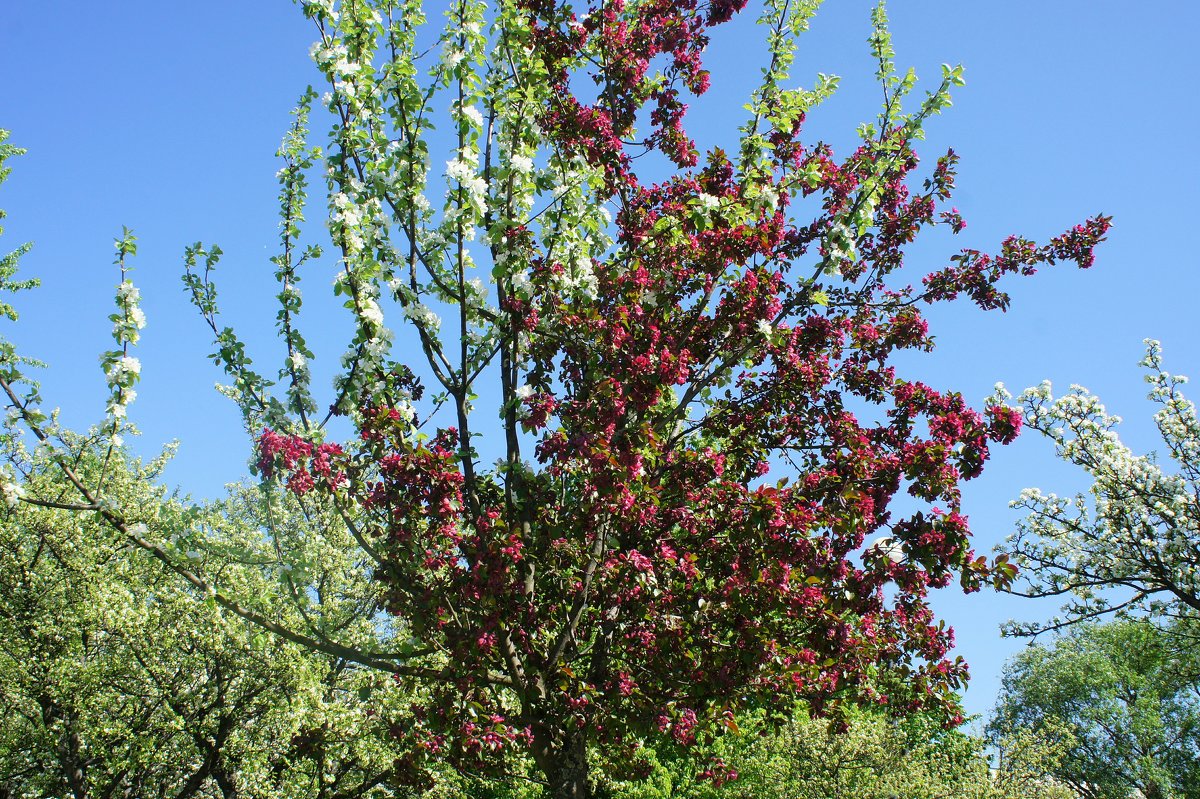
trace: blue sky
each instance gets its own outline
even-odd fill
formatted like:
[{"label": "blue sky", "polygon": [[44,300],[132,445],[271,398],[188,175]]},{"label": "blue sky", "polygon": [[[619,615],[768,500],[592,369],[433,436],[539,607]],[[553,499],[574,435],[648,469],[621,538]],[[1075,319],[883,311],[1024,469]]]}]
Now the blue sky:
[{"label": "blue sky", "polygon": [[[0,127],[12,130],[11,142],[29,149],[0,193],[0,206],[9,212],[2,249],[33,240],[22,273],[41,278],[45,287],[20,299],[21,322],[4,330],[26,354],[49,361],[43,393],[70,426],[85,426],[101,418],[105,393],[97,355],[108,346],[113,287],[112,240],[126,224],[141,238],[135,273],[149,322],[139,349],[144,376],[132,414],[144,434],[136,447],[147,453],[177,437],[182,446],[167,478],[190,493],[212,496],[244,473],[247,450],[236,409],[212,390],[219,373],[207,359],[209,342],[179,283],[182,247],[199,239],[222,245],[224,310],[273,371],[280,354],[269,346],[273,316],[270,256],[277,236],[275,151],[295,100],[316,74],[307,57],[314,30],[291,3],[214,0],[201,4],[126,0],[112,4],[58,0],[8,4],[0,31]],[[1163,340],[1169,370],[1200,376],[1200,263],[1193,237],[1198,230],[1200,174],[1193,141],[1200,124],[1193,79],[1194,30],[1200,29],[1200,3],[1164,0],[1136,6],[1105,0],[1001,3],[894,0],[889,10],[900,68],[910,65],[931,85],[942,62],[965,64],[967,81],[948,113],[930,123],[926,161],[952,145],[962,157],[956,203],[970,224],[962,236],[913,251],[928,272],[961,245],[991,250],[1010,232],[1042,240],[1099,211],[1114,216],[1115,226],[1090,272],[1061,267],[1009,284],[1015,301],[1007,314],[985,314],[963,303],[932,315],[938,351],[909,365],[924,381],[980,401],[998,380],[1017,390],[1049,378],[1060,388],[1083,383],[1127,419],[1123,435],[1138,450],[1156,445],[1137,363],[1145,336]],[[867,49],[870,1],[828,0],[801,44],[794,76],[809,86],[817,71],[842,75],[840,94],[810,117],[809,132],[846,149],[857,123],[875,118],[879,98]],[[1008,533],[1015,519],[1005,504],[1027,485],[1063,492],[1083,487],[1078,476],[1056,462],[1046,442],[1027,436],[999,452],[965,496],[980,551],[988,551]],[[994,700],[1001,663],[1024,642],[1000,640],[997,627],[1005,618],[1045,616],[1052,607],[990,594],[964,596],[949,590],[937,600],[976,676],[966,697],[969,711],[985,712]],[[740,24],[715,37],[708,56],[714,88],[695,108],[693,131],[702,142],[730,143],[761,53],[754,25]],[[344,341],[345,319],[308,334],[336,354]],[[312,275],[306,294],[317,295],[327,277]]]}]

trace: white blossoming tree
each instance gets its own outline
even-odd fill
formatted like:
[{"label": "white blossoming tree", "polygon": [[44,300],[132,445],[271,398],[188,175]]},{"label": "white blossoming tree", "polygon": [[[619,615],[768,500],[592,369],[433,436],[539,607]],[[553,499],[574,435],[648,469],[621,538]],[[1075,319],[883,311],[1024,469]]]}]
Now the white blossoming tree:
[{"label": "white blossoming tree", "polygon": [[[382,674],[348,668],[346,663],[267,634],[208,600],[96,515],[56,506],[73,491],[49,449],[23,453],[18,446],[5,453],[22,470],[23,502],[0,513],[0,772],[0,796],[160,796],[184,799],[207,797],[408,797],[411,769],[391,741],[389,725],[405,721],[413,695]],[[108,498],[139,510],[131,525],[172,531],[168,549],[196,575],[273,611],[284,621],[319,637],[335,629],[342,640],[375,639],[373,621],[363,607],[374,595],[337,540],[326,535],[330,518],[305,517],[295,502],[248,487],[235,488],[226,499],[200,508],[176,499],[156,484],[166,457],[144,464],[131,461],[105,437],[88,440],[63,430],[60,446],[75,452],[75,475],[86,485],[104,484]],[[267,523],[287,527],[269,541],[260,532]],[[293,558],[283,563],[275,549],[289,546]]]},{"label": "white blossoming tree", "polygon": [[[115,241],[119,272],[113,326],[114,347],[99,356],[109,392],[103,419],[84,434],[62,428],[55,413],[43,413],[31,362],[0,338],[0,379],[11,409],[0,433],[0,721],[0,796],[294,797],[408,796],[411,767],[392,744],[389,725],[404,722],[414,695],[379,672],[349,668],[346,659],[303,643],[337,637],[344,647],[383,645],[404,630],[393,624],[381,630],[374,615],[378,589],[363,569],[341,520],[269,487],[233,486],[221,501],[195,505],[160,486],[160,473],[172,450],[147,464],[132,460],[122,438],[137,431],[126,415],[142,368],[131,352],[146,321],[128,271],[136,240],[128,229]],[[0,291],[32,288],[37,282],[13,279],[27,244],[0,258]],[[290,639],[270,635],[247,620],[265,612],[293,631]],[[23,151],[6,144],[0,130],[0,183],[6,175],[4,160]],[[12,306],[0,302],[0,314],[16,320]],[[239,597],[240,605],[218,596],[218,591]],[[292,363],[301,370],[304,356],[296,352]]]},{"label": "white blossoming tree", "polygon": [[[1136,454],[1118,438],[1119,417],[1109,414],[1099,399],[1078,385],[1056,399],[1048,382],[1026,391],[1020,397],[1026,424],[1053,441],[1060,458],[1085,470],[1093,482],[1089,494],[1065,497],[1028,488],[1012,505],[1029,512],[1007,544],[1023,574],[1012,590],[1022,596],[1064,598],[1063,614],[1044,623],[1010,624],[1011,632],[1031,634],[1106,615],[1136,613],[1187,620],[1200,620],[1200,428],[1194,404],[1181,393],[1187,378],[1163,370],[1161,344],[1149,339],[1143,362],[1151,389],[1148,397],[1159,407],[1153,418],[1166,446],[1166,458]],[[1193,629],[1191,623],[1175,626],[1180,630]]]}]

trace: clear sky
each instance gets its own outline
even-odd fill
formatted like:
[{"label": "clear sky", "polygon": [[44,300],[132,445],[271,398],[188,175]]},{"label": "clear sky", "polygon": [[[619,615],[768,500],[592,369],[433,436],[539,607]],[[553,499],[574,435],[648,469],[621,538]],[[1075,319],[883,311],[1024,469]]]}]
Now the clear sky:
[{"label": "clear sky", "polygon": [[[141,238],[135,274],[149,322],[139,349],[144,375],[131,415],[145,433],[135,447],[147,454],[173,438],[182,444],[167,479],[196,496],[212,496],[244,474],[248,451],[235,407],[212,390],[221,373],[204,357],[211,351],[201,321],[187,303],[180,282],[182,247],[199,239],[223,246],[223,309],[273,371],[281,355],[269,346],[274,312],[270,263],[277,235],[275,151],[297,96],[318,77],[306,54],[316,34],[293,3],[237,0],[207,2],[16,0],[0,16],[0,127],[12,130],[11,142],[29,149],[0,193],[0,206],[10,212],[0,250],[33,240],[22,274],[42,278],[44,288],[20,298],[21,322],[4,330],[25,354],[47,360],[43,394],[69,425],[83,427],[102,417],[105,393],[97,355],[108,347],[113,289],[112,240],[126,224]],[[1169,370],[1200,376],[1200,262],[1194,238],[1200,231],[1200,174],[1194,141],[1200,122],[1194,78],[1195,31],[1200,29],[1200,5],[1189,0],[1158,0],[1137,4],[1098,0],[979,2],[894,0],[889,9],[900,68],[912,65],[931,86],[943,61],[966,65],[967,86],[957,91],[955,106],[929,126],[926,161],[952,145],[962,157],[956,202],[970,226],[960,238],[913,252],[928,272],[960,245],[992,250],[1010,232],[1042,240],[1099,211],[1114,216],[1115,226],[1088,273],[1062,266],[1009,284],[1014,301],[1008,314],[985,314],[964,303],[932,315],[938,351],[913,363],[912,370],[935,387],[958,389],[978,403],[998,380],[1017,390],[1049,378],[1060,388],[1083,383],[1127,419],[1123,435],[1138,450],[1156,445],[1138,364],[1145,336],[1163,340]],[[809,131],[846,151],[857,123],[875,118],[879,98],[867,49],[870,0],[828,0],[802,43],[794,76],[809,86],[817,71],[842,75],[841,93],[811,117]],[[1068,492],[1083,487],[1079,476],[1055,462],[1047,442],[1026,436],[999,452],[964,497],[980,551],[988,551],[1008,534],[1015,518],[1005,505],[1025,486]],[[998,626],[1005,618],[1047,616],[1050,607],[988,593],[965,597],[950,589],[937,599],[975,676],[967,696],[968,711],[985,712],[994,702],[1001,663],[1024,642],[1000,640]],[[707,56],[714,89],[696,108],[693,131],[702,142],[730,143],[762,52],[754,25],[739,24],[716,36]],[[307,334],[319,353],[340,353],[347,323],[341,318]],[[306,298],[328,284],[325,276],[311,275]]]}]

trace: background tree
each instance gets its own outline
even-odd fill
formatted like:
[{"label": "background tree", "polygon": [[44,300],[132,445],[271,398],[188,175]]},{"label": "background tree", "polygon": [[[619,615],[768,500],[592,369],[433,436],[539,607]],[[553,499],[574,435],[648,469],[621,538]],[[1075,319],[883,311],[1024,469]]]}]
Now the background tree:
[{"label": "background tree", "polygon": [[1149,397],[1158,407],[1153,420],[1167,448],[1163,463],[1153,454],[1138,456],[1118,438],[1119,417],[1109,414],[1099,399],[1078,385],[1056,400],[1048,383],[1025,392],[1020,397],[1026,424],[1054,442],[1059,458],[1083,469],[1093,482],[1088,496],[1062,497],[1030,488],[1012,505],[1030,512],[1006,545],[1022,568],[1023,580],[1012,593],[1035,597],[1062,597],[1066,602],[1061,616],[1043,624],[1012,624],[1011,631],[1028,634],[1106,615],[1142,612],[1166,619],[1179,647],[1195,647],[1200,604],[1200,428],[1194,404],[1181,393],[1187,378],[1170,374],[1163,369],[1160,343],[1147,339],[1146,380],[1151,386]]},{"label": "background tree", "polygon": [[[619,779],[619,770],[608,771],[597,793],[623,799],[737,799],[755,797],[787,797],[791,799],[895,799],[1069,799],[1075,794],[1051,776],[1071,735],[1055,729],[1056,740],[1024,729],[1015,737],[998,741],[1003,754],[995,769],[988,767],[987,740],[960,730],[945,730],[937,717],[921,713],[900,720],[878,709],[856,709],[848,713],[843,725],[831,725],[827,720],[813,719],[805,709],[799,707],[782,727],[766,724],[760,715],[740,717],[738,730],[699,747],[702,751],[663,747],[645,750],[640,768],[649,772],[643,780]],[[722,763],[728,774],[737,773],[737,780],[714,782],[697,776],[696,760]]]},{"label": "background tree", "polygon": [[[216,338],[216,353],[258,444],[258,469],[341,519],[383,589],[382,604],[413,643],[394,647],[389,624],[368,644],[333,629],[297,624],[219,573],[203,573],[161,543],[164,530],[138,528],[60,453],[57,462],[87,508],[218,604],[294,643],[408,679],[425,696],[402,735],[413,753],[444,758],[463,771],[492,766],[514,752],[531,754],[556,797],[588,797],[592,752],[618,762],[647,738],[691,744],[703,730],[732,723],[733,710],[796,695],[819,713],[844,703],[886,703],[900,713],[941,706],[950,719],[966,666],[946,657],[951,637],[928,608],[927,591],[958,579],[966,589],[1011,577],[1011,567],[973,555],[958,484],[979,474],[990,442],[1010,441],[1018,421],[1006,407],[974,411],[959,396],[900,376],[890,360],[897,351],[933,346],[920,307],[965,294],[986,310],[1007,306],[1000,278],[1064,260],[1087,266],[1109,220],[1098,216],[1041,246],[1013,236],[994,256],[966,248],[915,286],[902,270],[904,250],[927,225],[964,226],[949,202],[956,158],[949,152],[919,179],[913,144],[962,78],[956,67],[910,112],[902,108],[916,77],[896,73],[881,6],[870,39],[885,102],[877,123],[861,127],[861,146],[839,161],[827,145],[800,141],[804,118],[835,86],[823,75],[812,90],[785,88],[796,40],[817,4],[769,0],[762,11],[769,58],[733,155],[714,147],[702,159],[684,130],[684,93],[702,94],[709,82],[700,60],[711,30],[728,21],[743,3],[600,2],[581,13],[551,2],[452,3],[436,63],[422,69],[424,14],[415,2],[303,2],[321,37],[312,53],[331,90],[321,103],[334,123],[325,149],[305,142],[314,93],[306,93],[282,147],[278,330],[286,349],[279,387],[254,369],[246,347],[220,320],[213,280],[220,248],[188,248],[186,286]],[[298,326],[300,277],[321,255],[300,237],[309,172],[325,176],[339,295],[356,325],[331,402],[317,403],[310,390],[310,349]],[[104,361],[113,394],[109,427],[116,436],[140,368],[127,351],[138,326],[128,285],[115,321],[118,346]],[[449,108],[447,189],[438,211],[426,196],[436,104]],[[18,391],[22,375],[11,360],[0,386],[35,437],[51,440],[33,394]],[[481,453],[481,421],[500,417],[500,459],[491,467]],[[399,310],[410,350],[396,359],[384,316]],[[326,440],[341,416],[356,435],[344,448]],[[883,531],[891,541],[861,552],[867,537]],[[904,491],[915,500],[901,513],[891,500]]]},{"label": "background tree", "polygon": [[[10,796],[118,796],[205,797],[344,797],[409,795],[409,776],[391,740],[390,725],[403,719],[411,699],[384,677],[345,668],[348,664],[270,636],[201,596],[96,516],[57,507],[75,491],[52,460],[15,455],[9,461],[27,465],[21,506],[0,518],[0,692],[6,711],[0,738],[0,783]],[[140,511],[134,522],[182,532],[171,546],[199,574],[220,579],[279,611],[289,607],[287,591],[303,578],[293,567],[284,572],[261,533],[263,497],[259,490],[242,488],[214,507],[197,508],[170,497],[154,483],[166,458],[144,465],[105,455],[105,448],[64,433],[61,445],[76,452],[75,473],[86,482],[105,482],[108,497]],[[316,590],[304,582],[305,615],[314,625],[371,626],[327,556],[308,563]],[[293,535],[319,539],[297,508],[275,507],[271,520],[291,525]],[[351,570],[361,587],[361,570]]]},{"label": "background tree", "polygon": [[[1194,672],[1194,663],[1180,664],[1162,630],[1147,619],[1129,619],[1103,625],[1081,624],[1055,640],[1051,646],[1031,645],[1007,666],[997,712],[989,727],[994,735],[1013,735],[1025,730],[1057,737],[1056,729],[1066,725],[1065,753],[1051,773],[1088,799],[1113,799],[1200,796],[1200,696],[1197,682],[1179,675]],[[1195,651],[1186,654],[1194,661]]]}]

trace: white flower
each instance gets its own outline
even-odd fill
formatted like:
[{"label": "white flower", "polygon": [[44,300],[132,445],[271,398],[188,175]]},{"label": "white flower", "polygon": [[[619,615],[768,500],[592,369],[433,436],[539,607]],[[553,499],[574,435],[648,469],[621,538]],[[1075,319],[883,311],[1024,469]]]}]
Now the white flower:
[{"label": "white flower", "polygon": [[757,322],[756,325],[758,332],[764,337],[769,338],[773,335],[774,329],[772,325],[769,321],[764,319]]},{"label": "white flower", "polygon": [[405,307],[404,312],[405,317],[422,326],[428,329],[437,330],[440,326],[440,317],[434,312],[422,303],[417,302]]},{"label": "white flower", "polygon": [[717,197],[704,193],[700,193],[698,198],[703,208],[707,211],[716,210],[719,206],[719,201]]},{"label": "white flower", "polygon": [[447,51],[444,60],[447,69],[454,69],[463,59],[465,55],[464,51],[454,48]]},{"label": "white flower", "polygon": [[347,227],[356,227],[361,224],[362,218],[359,210],[346,194],[342,193],[338,193],[333,198],[334,213],[332,218]]},{"label": "white flower", "polygon": [[514,390],[514,394],[519,398],[523,400],[531,397],[535,394],[533,388],[528,385],[522,385]]},{"label": "white flower", "polygon": [[533,169],[533,160],[529,157],[515,154],[510,157],[511,168],[515,171],[522,174],[529,174]]},{"label": "white flower", "polygon": [[140,362],[137,358],[130,356],[123,356],[115,362],[113,367],[114,375],[139,375],[141,367]]},{"label": "white flower", "polygon": [[476,174],[476,169],[474,164],[460,158],[447,162],[446,175],[450,179],[458,181],[460,185],[468,194],[468,202],[482,209],[482,207],[487,188],[487,183],[483,178]]},{"label": "white flower", "polygon": [[405,421],[410,423],[416,418],[416,412],[411,404],[401,401],[395,407],[395,409],[401,418]]},{"label": "white flower", "polygon": [[24,490],[21,485],[11,480],[8,475],[4,475],[0,484],[0,497],[4,503],[10,510],[16,508],[20,500],[24,495]]},{"label": "white flower", "polygon": [[463,183],[471,179],[475,174],[475,169],[474,165],[464,160],[457,158],[447,162],[445,174],[449,178],[457,181]]},{"label": "white flower", "polygon": [[124,303],[136,303],[140,298],[140,291],[131,281],[125,280],[117,288],[117,295],[120,301]]},{"label": "white flower", "polygon": [[462,108],[461,111],[463,117],[471,121],[472,124],[477,127],[482,127],[483,121],[483,117],[480,111],[473,105],[467,105]]},{"label": "white flower", "polygon": [[377,303],[371,299],[367,299],[362,302],[361,316],[363,320],[371,323],[377,327],[383,327],[383,315],[381,310]]},{"label": "white flower", "polygon": [[306,360],[302,353],[296,351],[291,354],[289,358],[292,369],[298,371],[304,368],[306,364]]},{"label": "white flower", "polygon": [[144,329],[146,322],[146,318],[144,313],[139,307],[130,307],[128,310],[128,314],[131,320],[137,329]]}]

